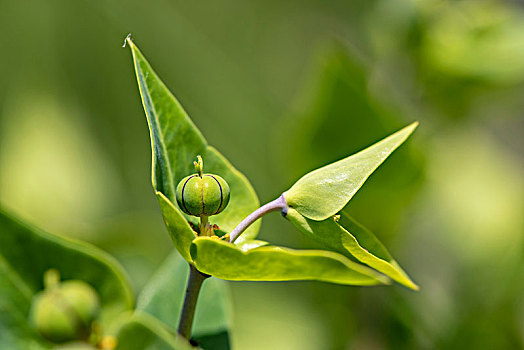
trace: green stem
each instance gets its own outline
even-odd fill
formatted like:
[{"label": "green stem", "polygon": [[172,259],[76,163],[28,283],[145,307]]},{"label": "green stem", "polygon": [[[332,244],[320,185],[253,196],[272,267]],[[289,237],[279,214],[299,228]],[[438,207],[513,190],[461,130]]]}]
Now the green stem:
[{"label": "green stem", "polygon": [[200,236],[208,236],[210,235],[208,227],[208,216],[204,215],[203,214],[200,218]]},{"label": "green stem", "polygon": [[184,302],[182,310],[178,327],[178,333],[185,338],[189,340],[191,336],[191,331],[195,312],[199,294],[202,285],[206,278],[211,277],[204,274],[197,270],[193,265],[189,264],[190,266],[190,271],[185,296]]}]

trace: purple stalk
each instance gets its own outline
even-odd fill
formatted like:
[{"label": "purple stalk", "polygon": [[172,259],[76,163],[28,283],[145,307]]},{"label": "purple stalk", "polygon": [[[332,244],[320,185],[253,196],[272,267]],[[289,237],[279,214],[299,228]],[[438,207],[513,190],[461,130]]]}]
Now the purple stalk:
[{"label": "purple stalk", "polygon": [[288,206],[283,194],[280,197],[264,205],[253,212],[249,215],[241,222],[235,228],[230,234],[230,242],[233,243],[251,224],[264,215],[270,212],[277,211],[281,211],[285,215],[287,211]]}]

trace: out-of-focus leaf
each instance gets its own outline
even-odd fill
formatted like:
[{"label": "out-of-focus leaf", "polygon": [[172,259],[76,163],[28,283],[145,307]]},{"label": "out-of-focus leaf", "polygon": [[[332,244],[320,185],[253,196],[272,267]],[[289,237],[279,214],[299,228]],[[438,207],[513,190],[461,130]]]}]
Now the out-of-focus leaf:
[{"label": "out-of-focus leaf", "polygon": [[57,269],[60,273],[62,280],[77,279],[85,281],[95,288],[100,298],[101,304],[101,313],[100,320],[103,329],[122,312],[131,309],[133,305],[133,296],[128,282],[121,267],[112,257],[95,247],[85,243],[46,233],[22,223],[0,209],[0,327],[5,329],[0,338],[0,348],[10,348],[18,342],[26,344],[40,342],[38,336],[28,325],[28,318],[32,297],[43,288],[43,276],[45,271],[51,268]]},{"label": "out-of-focus leaf", "polygon": [[200,336],[195,337],[194,339],[198,344],[201,348],[205,349],[214,350],[230,350],[231,346],[229,333],[225,331],[215,334]]},{"label": "out-of-focus leaf", "polygon": [[403,143],[419,123],[415,122],[371,146],[351,156],[308,173],[298,180],[284,195],[289,206],[294,208],[305,217],[315,220],[324,220],[340,211],[348,202],[365,181],[386,158],[399,146]]},{"label": "out-of-focus leaf", "polygon": [[273,246],[264,246],[252,249],[247,252],[243,251],[233,244],[220,240],[207,237],[199,237],[192,242],[191,253],[196,267],[203,272],[227,280],[268,281],[314,280],[351,285],[368,285],[387,284],[390,279],[365,266],[356,263],[337,253],[318,250],[296,250]]},{"label": "out-of-focus leaf", "polygon": [[362,226],[345,213],[342,213],[338,223],[332,217],[322,221],[309,220],[292,208],[289,208],[286,216],[296,227],[309,236],[336,251],[347,256],[352,256],[371,267],[383,273],[392,279],[403,285],[412,289],[418,290],[418,286],[414,284],[408,276],[392,257],[383,245],[374,234]]},{"label": "out-of-focus leaf", "polygon": [[119,325],[115,327],[114,336],[116,337],[117,343],[115,350],[189,350],[194,349],[184,338],[176,336],[171,332],[159,321],[152,317],[142,313],[135,313],[135,314],[123,316],[119,321]]},{"label": "out-of-focus leaf", "polygon": [[[52,345],[38,335],[35,329],[29,325],[28,320],[29,307],[33,293],[20,279],[3,258],[0,255],[0,336],[0,348],[11,349],[50,349]],[[8,233],[0,230],[1,235]]]},{"label": "out-of-focus leaf", "polygon": [[522,20],[523,13],[521,8],[508,3],[479,0],[475,1],[448,2],[436,9],[428,3],[421,3],[422,10],[428,13],[428,18],[426,32],[423,39],[422,52],[424,58],[441,73],[457,77],[481,79],[497,83],[520,83],[524,77],[524,42],[523,38],[524,24]]},{"label": "out-of-focus leaf", "polygon": [[[149,313],[164,323],[174,332],[179,321],[183,303],[189,270],[189,265],[177,252],[173,252],[164,262],[146,285],[140,294],[137,301],[137,310]],[[197,341],[204,338],[209,339],[215,336],[222,339],[225,335],[228,339],[228,332],[231,327],[231,304],[229,291],[225,282],[216,278],[211,277],[206,279],[201,289],[194,320],[192,335]]]},{"label": "out-of-focus leaf", "polygon": [[[209,145],[176,99],[156,74],[140,51],[129,38],[127,42],[132,52],[137,79],[141,96],[149,127],[152,147],[152,179],[155,190],[162,193],[173,205],[179,211],[175,195],[175,190],[178,183],[182,178],[195,172],[192,164],[198,154],[204,159],[204,172],[219,174],[228,182],[231,192],[231,198],[227,208],[220,214],[212,217],[211,222],[218,225],[222,231],[229,232],[245,217],[259,206],[258,199],[249,181],[237,170],[215,149]],[[248,229],[242,240],[255,238],[261,223],[257,222]],[[189,221],[196,223],[196,218],[180,213]],[[183,252],[186,248],[176,245],[183,256],[187,259],[187,254]],[[172,215],[168,212],[163,215]],[[182,243],[177,240],[175,244]]]}]

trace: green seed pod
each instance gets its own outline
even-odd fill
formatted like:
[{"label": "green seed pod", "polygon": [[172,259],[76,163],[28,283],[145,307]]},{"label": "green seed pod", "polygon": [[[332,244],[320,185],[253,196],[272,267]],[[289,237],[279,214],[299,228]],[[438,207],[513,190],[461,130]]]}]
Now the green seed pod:
[{"label": "green seed pod", "polygon": [[205,174],[201,175],[195,174],[186,177],[179,182],[176,191],[176,197],[179,207],[187,214],[199,217],[215,215],[223,211],[229,202],[230,196],[230,190],[226,181],[221,176],[210,174]]},{"label": "green seed pod", "polygon": [[230,196],[230,191],[227,183],[221,176],[210,174],[203,174],[203,162],[202,157],[198,154],[197,159],[194,163],[195,168],[198,174],[188,176],[181,180],[177,186],[176,191],[176,197],[179,207],[187,214],[199,217],[205,217],[217,214],[224,210],[229,202]]},{"label": "green seed pod", "polygon": [[48,270],[44,276],[46,288],[33,297],[30,313],[30,319],[40,334],[45,338],[56,343],[61,343],[74,340],[82,340],[88,338],[91,330],[91,324],[98,315],[100,308],[99,298],[93,287],[83,281],[77,280],[71,280],[60,283],[57,270]]}]

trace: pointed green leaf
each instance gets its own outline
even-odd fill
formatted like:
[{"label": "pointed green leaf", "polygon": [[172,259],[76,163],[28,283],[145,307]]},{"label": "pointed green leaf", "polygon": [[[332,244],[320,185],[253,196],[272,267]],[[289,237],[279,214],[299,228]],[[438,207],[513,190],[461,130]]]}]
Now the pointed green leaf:
[{"label": "pointed green leaf", "polygon": [[[249,181],[224,158],[217,150],[210,146],[179,103],[156,74],[140,51],[131,40],[126,40],[132,52],[138,85],[150,132],[152,152],[152,179],[155,190],[162,193],[171,203],[173,207],[179,210],[175,195],[175,190],[179,181],[186,176],[196,172],[192,164],[198,154],[204,158],[204,171],[208,173],[214,173],[221,176],[228,182],[231,192],[231,198],[228,207],[220,214],[210,218],[211,223],[217,224],[222,231],[229,232],[245,217],[259,206],[258,199]],[[261,223],[256,223],[249,228],[242,239],[255,238]],[[196,223],[197,218],[181,213],[187,220]],[[161,206],[168,209],[168,213],[163,215],[171,215],[169,206]],[[180,251],[185,248],[176,246]],[[187,254],[182,254],[186,259]]]},{"label": "pointed green leaf", "polygon": [[412,282],[409,277],[392,257],[375,235],[351,218],[348,214],[342,213],[338,223],[332,217],[322,221],[317,221],[306,218],[293,208],[289,208],[286,217],[291,222],[303,232],[309,236],[330,248],[338,252],[347,256],[353,257],[373,268],[383,273],[397,282],[411,289],[418,290],[418,286]]},{"label": "pointed green leaf", "polygon": [[315,220],[324,220],[340,211],[375,170],[395,149],[403,143],[419,123],[415,122],[373,145],[351,156],[308,173],[298,180],[284,195],[289,206],[294,208],[305,217]]},{"label": "pointed green leaf", "polygon": [[[178,324],[183,302],[189,270],[189,264],[176,252],[172,252],[146,285],[140,294],[137,301],[137,310],[148,313],[161,321],[174,331]],[[227,335],[231,326],[231,302],[228,287],[224,281],[211,277],[204,282],[200,293],[194,320],[192,337],[196,339],[214,336],[223,337],[224,333]]]},{"label": "pointed green leaf", "polygon": [[[375,77],[358,55],[341,42],[336,41],[325,46],[320,52],[318,64],[313,67],[308,82],[295,101],[296,108],[283,120],[276,132],[274,145],[280,146],[282,138],[286,140],[286,151],[275,150],[279,161],[277,172],[284,183],[292,183],[311,169],[316,169],[334,160],[342,159],[361,150],[363,145],[370,144],[380,135],[388,135],[390,130],[396,130],[405,124],[406,116],[379,95],[377,89],[370,89]],[[420,187],[424,170],[423,163],[424,156],[416,144],[412,143],[402,151],[392,155],[367,182],[365,191],[359,193],[358,200],[351,204],[352,213],[361,220],[372,222],[375,230],[389,230],[397,226],[406,208]],[[376,210],[369,210],[370,206]]]},{"label": "pointed green leaf", "polygon": [[177,336],[171,332],[159,321],[152,317],[142,313],[136,313],[128,315],[123,315],[116,326],[113,332],[117,345],[115,350],[189,350],[194,349],[184,338]]},{"label": "pointed green leaf", "polygon": [[32,297],[43,288],[43,276],[45,271],[51,268],[55,268],[60,272],[62,280],[79,279],[91,284],[99,294],[102,308],[100,320],[104,328],[123,311],[131,309],[133,305],[133,297],[130,286],[121,267],[116,260],[104,252],[89,244],[46,233],[22,223],[0,209],[0,328],[8,327],[10,336],[0,337],[0,348],[12,348],[6,344],[13,344],[15,336],[28,337],[36,334],[28,325],[28,318]]},{"label": "pointed green leaf", "polygon": [[252,249],[247,252],[243,251],[233,244],[221,240],[204,237],[199,237],[192,242],[191,253],[195,265],[200,271],[226,280],[267,281],[314,280],[351,285],[376,285],[382,283],[387,284],[389,279],[367,267],[351,261],[342,255],[333,252],[317,250],[296,250],[273,246],[264,246]]}]

